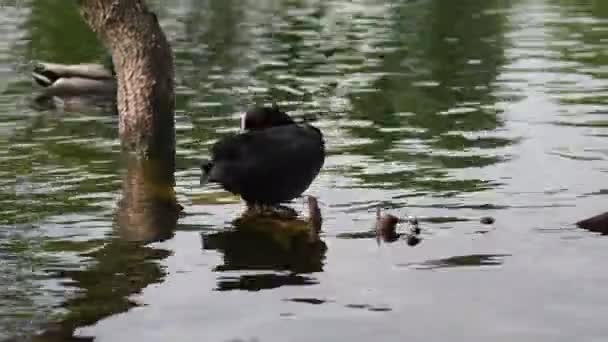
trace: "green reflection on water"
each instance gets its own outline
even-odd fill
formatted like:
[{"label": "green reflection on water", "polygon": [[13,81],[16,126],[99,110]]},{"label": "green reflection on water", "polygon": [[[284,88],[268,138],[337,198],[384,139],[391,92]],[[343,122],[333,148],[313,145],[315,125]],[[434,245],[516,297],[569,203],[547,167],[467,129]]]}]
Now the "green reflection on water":
[{"label": "green reflection on water", "polygon": [[62,285],[78,289],[78,293],[72,296],[61,305],[65,313],[57,316],[54,323],[40,336],[36,340],[45,341],[66,339],[72,337],[76,328],[90,325],[105,317],[125,311],[139,304],[129,297],[139,292],[148,285],[162,281],[165,273],[157,262],[170,255],[170,251],[143,246],[139,244],[118,239],[111,239],[100,249],[80,255],[86,258],[92,258],[96,262],[84,270],[59,270],[52,276],[65,280]]},{"label": "green reflection on water", "polygon": [[[244,1],[209,1],[193,1],[185,17],[175,21],[182,30],[172,30],[178,76],[178,118],[193,126],[178,132],[178,152],[191,149],[203,155],[209,144],[239,124],[234,114],[252,103],[277,100],[296,113],[344,130],[344,139],[364,139],[364,144],[338,143],[330,148],[330,155],[361,155],[383,167],[381,171],[369,171],[366,166],[341,165],[330,171],[360,181],[356,187],[424,191],[438,196],[493,189],[498,183],[481,179],[455,177],[451,171],[489,166],[505,159],[494,151],[517,141],[493,135],[503,124],[493,96],[494,83],[505,60],[505,11],[485,12],[509,6],[502,1],[378,1],[390,8],[383,12],[373,5],[361,14],[341,16],[323,2],[316,4],[300,1],[276,2],[270,10]],[[0,140],[1,158],[10,160],[0,177],[5,190],[0,195],[0,225],[17,230],[20,224],[45,232],[54,220],[67,226],[65,215],[90,215],[100,221],[97,225],[78,217],[71,227],[79,229],[76,235],[50,239],[18,239],[17,234],[7,237],[6,250],[0,250],[0,257],[10,255],[35,270],[48,270],[48,277],[80,292],[59,305],[57,321],[44,338],[60,338],[73,335],[74,329],[126,310],[136,304],[127,297],[166,276],[159,264],[170,252],[126,239],[137,234],[137,223],[129,233],[98,237],[86,230],[112,230],[109,215],[122,184],[115,119],[105,114],[27,112],[7,140]],[[106,53],[73,8],[73,2],[39,0],[28,2],[32,12],[19,30],[25,32],[26,43],[21,53],[25,58],[67,63],[103,61]],[[292,250],[261,234],[236,232],[214,234],[225,259],[225,269],[238,270],[253,266],[309,273],[322,271],[325,246]],[[316,283],[312,277],[268,273],[236,279],[219,279],[219,289],[263,289],[287,284],[304,285]],[[18,299],[24,307],[36,308],[34,285],[25,287]],[[268,248],[268,253],[257,254],[241,246],[252,238]],[[40,272],[15,280],[20,285],[32,285]],[[182,156],[177,162],[189,168],[196,168],[193,156]],[[82,261],[82,265],[52,256],[65,252]],[[10,84],[13,91],[30,92],[19,79]],[[162,227],[162,240],[171,237],[173,227]],[[283,256],[288,262],[277,266],[275,258]],[[157,3],[159,10],[178,5]],[[159,17],[170,16],[170,11],[160,11]],[[24,318],[14,312],[13,322]],[[156,240],[145,234],[147,242]]]},{"label": "green reflection on water", "polygon": [[29,3],[32,12],[25,24],[29,40],[25,53],[26,59],[36,59],[54,62],[73,63],[99,61],[101,62],[105,53],[94,34],[84,22],[75,8],[73,3],[59,0],[34,0]]},{"label": "green reflection on water", "polygon": [[[608,19],[608,3],[601,1],[577,0],[552,0],[553,4],[558,5],[559,13],[563,20],[550,23],[551,33],[557,43],[550,46],[551,50],[558,53],[560,61],[572,63],[555,71],[561,73],[569,73],[593,79],[598,85],[598,92],[582,92],[576,80],[557,81],[552,84],[552,91],[561,104],[566,108],[571,117],[565,117],[563,121],[558,121],[559,125],[573,125],[581,127],[605,127],[606,121],[600,116],[606,112],[598,107],[608,104],[608,96],[600,82],[607,77],[608,55],[605,51],[605,42],[608,38],[608,33],[602,20]],[[575,19],[589,19],[601,21],[595,24],[590,24],[586,21]],[[588,113],[596,116],[587,116]]]},{"label": "green reflection on water", "polygon": [[[369,139],[370,143],[346,148],[348,152],[372,156],[377,159],[389,162],[399,161],[405,164],[425,165],[406,172],[394,172],[362,177],[366,186],[378,186],[440,191],[473,191],[487,189],[487,182],[475,179],[465,180],[451,180],[446,171],[454,168],[481,167],[502,161],[499,156],[485,157],[473,152],[467,156],[453,155],[449,151],[466,151],[472,148],[493,148],[506,146],[514,142],[510,139],[488,136],[467,137],[463,133],[483,133],[497,129],[502,125],[498,111],[491,107],[496,99],[492,95],[493,84],[504,61],[504,48],[505,16],[499,12],[492,14],[483,14],[485,10],[500,8],[500,1],[468,1],[457,4],[443,1],[430,1],[428,7],[403,3],[395,12],[395,30],[398,34],[399,47],[393,52],[382,55],[382,64],[376,69],[384,75],[368,87],[379,91],[351,95],[353,110],[351,117],[372,122],[372,127],[351,128],[352,135]],[[409,144],[417,144],[427,147],[422,151],[407,152]],[[417,129],[385,131],[387,127],[409,127]],[[445,155],[437,155],[428,151],[443,151]]]}]

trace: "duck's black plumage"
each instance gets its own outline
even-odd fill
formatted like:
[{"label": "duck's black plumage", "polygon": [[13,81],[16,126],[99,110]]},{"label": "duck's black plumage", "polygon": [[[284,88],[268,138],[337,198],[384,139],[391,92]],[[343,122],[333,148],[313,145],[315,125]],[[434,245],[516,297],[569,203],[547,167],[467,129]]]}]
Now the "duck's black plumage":
[{"label": "duck's black plumage", "polygon": [[236,135],[227,137],[217,142],[211,149],[211,160],[202,164],[203,174],[209,181],[219,183],[229,192],[240,195],[248,204],[273,205],[289,201],[301,195],[310,185],[320,171],[324,163],[325,155],[324,141],[321,131],[315,127],[307,124],[297,124],[286,114],[275,107],[260,107],[246,113],[242,120],[242,128],[248,131]]}]

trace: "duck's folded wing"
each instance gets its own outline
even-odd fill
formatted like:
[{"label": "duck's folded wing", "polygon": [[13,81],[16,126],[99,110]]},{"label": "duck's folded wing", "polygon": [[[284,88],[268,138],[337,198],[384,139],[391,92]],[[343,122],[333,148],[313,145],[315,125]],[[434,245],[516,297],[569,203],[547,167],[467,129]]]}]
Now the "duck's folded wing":
[{"label": "duck's folded wing", "polygon": [[104,80],[108,80],[113,78],[111,71],[106,69],[103,65],[93,63],[71,64],[48,63],[44,62],[38,62],[34,67],[33,73],[43,75],[52,79],[57,79],[63,77],[75,77],[95,79]]},{"label": "duck's folded wing", "polygon": [[213,156],[214,160],[242,160],[253,155],[263,159],[272,158],[279,156],[288,157],[293,152],[301,151],[312,152],[322,146],[322,141],[318,133],[311,129],[302,128],[294,125],[269,128],[262,131],[252,131],[228,137],[217,142],[212,148],[211,152]]},{"label": "duck's folded wing", "polygon": [[252,131],[227,138],[217,143],[212,149],[213,158],[217,166],[223,165],[221,172],[231,174],[223,176],[238,179],[240,183],[247,179],[263,182],[270,182],[277,178],[283,178],[293,172],[307,171],[316,173],[323,163],[324,157],[324,151],[323,142],[318,132],[312,129],[304,128],[294,125],[270,128],[262,131]]}]

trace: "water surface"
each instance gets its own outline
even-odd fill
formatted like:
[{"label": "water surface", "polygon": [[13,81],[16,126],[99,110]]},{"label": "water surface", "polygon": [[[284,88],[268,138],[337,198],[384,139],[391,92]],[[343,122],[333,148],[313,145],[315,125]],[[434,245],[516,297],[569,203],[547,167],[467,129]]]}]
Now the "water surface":
[{"label": "water surface", "polygon": [[[48,331],[42,340],[95,337],[95,341],[307,341],[368,340],[483,341],[603,341],[607,333],[608,293],[603,262],[608,258],[606,237],[576,228],[573,222],[606,211],[608,112],[608,2],[585,0],[443,0],[220,1],[158,1],[152,2],[175,51],[177,70],[177,196],[185,209],[176,226],[151,231],[117,225],[115,215],[122,192],[124,166],[120,157],[116,117],[104,111],[59,112],[34,110],[29,104],[35,89],[28,72],[31,61],[102,62],[106,54],[68,1],[32,0],[5,5],[0,12],[0,177],[0,340]],[[320,198],[324,220],[321,246],[293,250],[277,232],[235,230],[233,222],[243,211],[242,203],[215,187],[199,187],[198,161],[216,139],[236,131],[240,113],[252,104],[275,101],[300,120],[313,121],[325,134],[329,155],[322,173],[307,192]],[[403,241],[378,245],[370,232],[378,202],[398,216],[417,215],[421,221],[423,242],[412,248]],[[479,223],[482,215],[497,219],[491,226]],[[291,206],[304,214],[305,204],[297,199]]]}]

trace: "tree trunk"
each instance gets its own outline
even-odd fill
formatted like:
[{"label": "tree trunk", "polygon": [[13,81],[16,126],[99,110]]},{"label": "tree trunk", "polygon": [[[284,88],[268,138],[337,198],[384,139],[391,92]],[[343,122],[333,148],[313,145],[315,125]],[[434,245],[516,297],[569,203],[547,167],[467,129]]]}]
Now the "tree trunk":
[{"label": "tree trunk", "polygon": [[155,14],[148,10],[144,0],[77,0],[81,15],[91,28],[95,31],[102,42],[111,52],[118,83],[117,103],[119,114],[119,133],[123,149],[133,152],[146,159],[161,160],[167,163],[172,173],[174,168],[175,150],[174,113],[175,105],[173,55],[168,41],[159,24]]}]

